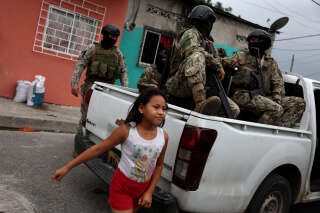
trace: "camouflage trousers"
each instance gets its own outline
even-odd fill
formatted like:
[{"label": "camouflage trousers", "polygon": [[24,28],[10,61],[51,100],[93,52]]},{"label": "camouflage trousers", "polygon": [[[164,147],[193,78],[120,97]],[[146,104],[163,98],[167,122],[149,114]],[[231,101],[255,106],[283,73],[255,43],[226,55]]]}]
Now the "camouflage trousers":
[{"label": "camouflage trousers", "polygon": [[[211,102],[213,106],[210,111],[202,113],[205,114],[213,115],[221,117],[226,117],[226,112],[224,108],[224,106],[221,100],[218,96],[211,96],[210,98],[209,96],[210,102]],[[240,112],[240,109],[238,105],[232,100],[228,97],[227,98],[227,99],[229,103],[230,108],[233,113],[236,119]]]},{"label": "camouflage trousers", "polygon": [[243,90],[236,91],[232,98],[240,107],[241,110],[245,110],[250,112],[259,117],[256,122],[267,124],[288,127],[292,127],[300,120],[303,113],[305,109],[305,103],[303,98],[291,96],[285,97],[282,98],[282,104],[280,105],[273,101],[271,97],[266,97],[258,95],[251,99],[248,91]]},{"label": "camouflage trousers", "polygon": [[303,98],[292,96],[282,97],[282,106],[284,110],[284,111],[281,118],[279,120],[275,121],[275,125],[287,127],[294,127],[297,122],[299,122],[305,110],[305,102]]},{"label": "camouflage trousers", "polygon": [[[210,100],[210,104],[209,109],[207,109],[203,112],[199,112],[203,114],[218,116],[221,117],[226,117],[226,115],[225,110],[219,97],[217,96],[213,96],[206,100]],[[191,110],[195,110],[195,104],[193,98],[179,98],[172,96],[168,95],[168,102],[175,105]],[[231,99],[227,97],[230,107],[233,112],[235,116],[235,118],[239,115],[240,111],[239,106],[233,101]]]},{"label": "camouflage trousers", "polygon": [[87,114],[87,110],[85,108],[85,97],[87,93],[90,89],[93,84],[93,83],[86,82],[81,85],[81,107],[80,109],[81,113],[81,117],[79,121],[79,124],[77,130],[77,134],[82,135],[82,125],[85,120],[86,120]]}]

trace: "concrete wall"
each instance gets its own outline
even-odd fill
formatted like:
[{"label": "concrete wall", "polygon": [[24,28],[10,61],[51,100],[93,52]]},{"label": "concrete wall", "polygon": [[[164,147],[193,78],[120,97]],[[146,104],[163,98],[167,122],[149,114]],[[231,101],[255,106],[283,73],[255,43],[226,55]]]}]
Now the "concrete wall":
[{"label": "concrete wall", "polygon": [[[129,86],[132,88],[136,88],[136,83],[144,69],[144,67],[137,64],[143,41],[144,31],[145,27],[150,27],[174,33],[178,32],[182,27],[190,5],[186,5],[186,2],[181,0],[130,0],[129,2],[126,20],[127,20],[126,26],[133,21],[135,12],[137,12],[135,21],[135,27],[133,31],[127,28],[124,28],[120,48],[126,59],[129,72]],[[229,56],[235,51],[245,48],[247,45],[245,38],[253,28],[253,27],[232,18],[217,14],[217,20],[213,27],[212,34],[215,40],[215,44],[216,48],[224,48]]]},{"label": "concrete wall", "polygon": [[181,22],[181,11],[183,6],[183,2],[179,0],[174,1],[172,0],[141,0],[141,4],[136,21],[138,27],[151,26],[158,29],[176,32],[179,21]]},{"label": "concrete wall", "polygon": [[[182,1],[178,0],[134,0],[130,0],[126,19],[128,21],[132,21],[132,17],[133,17],[138,5],[139,5],[135,21],[136,26],[135,26],[134,30],[130,31],[125,28],[123,30],[123,35],[122,35],[120,48],[123,53],[124,54],[128,69],[129,83],[129,87],[136,88],[136,84],[140,77],[144,69],[144,67],[137,64],[143,41],[144,31],[145,27],[150,27],[171,33],[175,33],[180,26],[184,20],[181,15],[184,5]],[[119,81],[116,83],[119,84]]]},{"label": "concrete wall", "polygon": [[[46,78],[45,86],[46,90],[45,98],[45,102],[67,105],[80,105],[80,98],[76,98],[71,95],[71,91],[70,82],[75,63],[75,57],[71,60],[58,57],[37,52],[33,49],[39,18],[40,12],[43,2],[47,4],[54,4],[59,6],[64,5],[83,5],[83,0],[33,0],[31,1],[17,0],[11,1],[3,1],[0,8],[1,29],[0,38],[2,51],[0,53],[0,77],[1,81],[0,88],[0,96],[12,98],[14,94],[17,80],[27,80],[32,81],[37,74],[44,75]],[[100,26],[100,27],[108,23],[113,23],[117,25],[122,29],[124,23],[128,5],[128,0],[119,0],[115,1],[107,0],[89,0],[94,4],[100,5],[107,10]]]},{"label": "concrete wall", "polygon": [[211,33],[215,40],[215,43],[220,45],[224,45],[237,49],[242,49],[247,48],[247,44],[246,39],[247,35],[255,28],[244,23],[235,20],[229,17],[223,16],[217,14],[217,19],[213,26]]}]

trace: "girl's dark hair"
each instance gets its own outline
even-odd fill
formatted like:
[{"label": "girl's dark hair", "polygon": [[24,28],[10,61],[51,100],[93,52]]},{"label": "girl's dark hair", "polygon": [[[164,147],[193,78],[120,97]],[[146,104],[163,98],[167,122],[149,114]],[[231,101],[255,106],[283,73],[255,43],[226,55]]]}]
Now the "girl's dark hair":
[{"label": "girl's dark hair", "polygon": [[[151,87],[151,88],[144,89],[142,92],[131,106],[129,109],[129,112],[126,118],[125,123],[134,122],[137,124],[141,122],[143,116],[138,109],[141,104],[144,105],[146,105],[150,100],[153,96],[162,96],[165,100],[167,104],[167,99],[165,95],[162,91],[157,88],[155,88]],[[160,126],[162,127],[163,126],[165,121],[163,121]]]}]

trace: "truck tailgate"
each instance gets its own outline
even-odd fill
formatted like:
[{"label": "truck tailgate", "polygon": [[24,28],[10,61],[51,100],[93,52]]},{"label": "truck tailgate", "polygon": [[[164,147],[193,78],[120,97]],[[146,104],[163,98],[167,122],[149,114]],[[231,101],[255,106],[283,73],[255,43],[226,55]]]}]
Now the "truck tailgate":
[{"label": "truck tailgate", "polygon": [[[93,86],[93,92],[91,97],[87,116],[86,129],[88,130],[100,139],[106,139],[114,129],[118,127],[115,122],[118,119],[125,119],[127,115],[129,108],[133,103],[138,95],[136,91],[129,89],[104,83],[96,82]],[[191,112],[192,111],[186,110],[169,104],[169,109],[168,109],[164,128],[167,132],[169,136],[169,140],[164,164],[164,168],[162,173],[162,177],[170,181],[171,181],[177,151],[181,135],[186,122]],[[120,145],[116,148],[120,149]]]}]

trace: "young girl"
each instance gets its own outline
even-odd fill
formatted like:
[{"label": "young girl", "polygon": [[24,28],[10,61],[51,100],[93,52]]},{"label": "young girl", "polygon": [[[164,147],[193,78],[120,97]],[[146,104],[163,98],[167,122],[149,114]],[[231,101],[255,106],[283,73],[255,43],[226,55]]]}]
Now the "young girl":
[{"label": "young girl", "polygon": [[52,177],[53,181],[57,183],[74,167],[82,163],[99,156],[116,145],[121,144],[121,151],[122,155],[118,167],[113,176],[110,187],[109,198],[109,204],[111,205],[113,213],[133,213],[140,207],[150,207],[152,202],[152,195],[160,177],[163,166],[164,158],[168,141],[168,134],[161,128],[164,124],[167,107],[166,99],[162,92],[155,88],[148,88],[136,99],[124,123],[114,130],[109,137],[100,143],[93,146],[81,154],[76,158],[55,172]]}]

